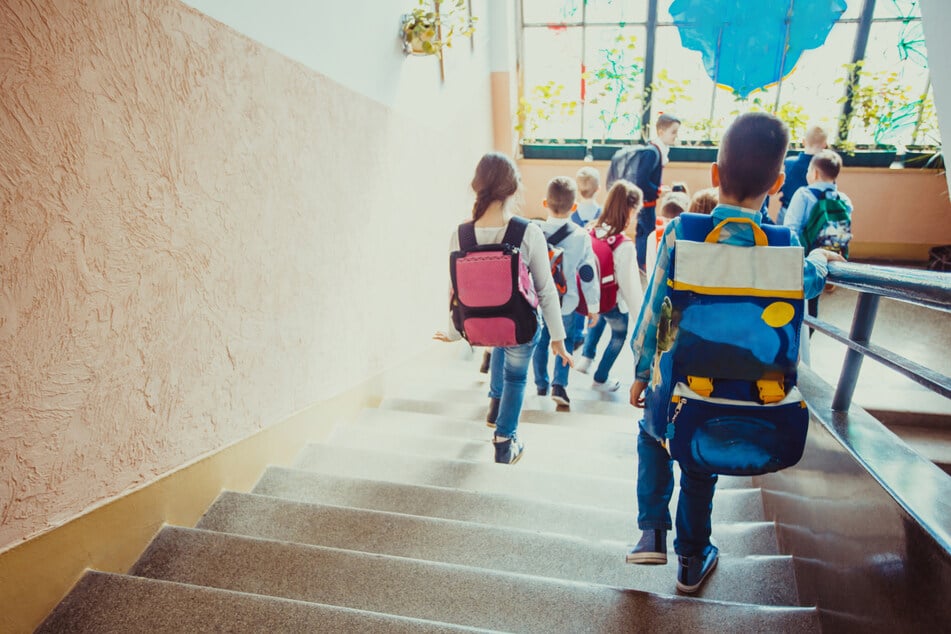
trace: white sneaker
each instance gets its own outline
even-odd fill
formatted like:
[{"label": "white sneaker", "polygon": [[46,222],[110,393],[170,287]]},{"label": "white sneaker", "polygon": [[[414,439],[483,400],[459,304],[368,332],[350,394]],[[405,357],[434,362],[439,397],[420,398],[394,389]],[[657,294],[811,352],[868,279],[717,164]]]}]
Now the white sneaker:
[{"label": "white sneaker", "polygon": [[592,359],[581,355],[577,355],[574,360],[574,364],[573,368],[577,371],[586,374],[588,373],[588,370],[592,362]]},{"label": "white sneaker", "polygon": [[592,388],[597,391],[608,392],[612,392],[617,391],[620,387],[620,381],[613,379],[609,378],[608,380],[602,383],[594,380]]}]

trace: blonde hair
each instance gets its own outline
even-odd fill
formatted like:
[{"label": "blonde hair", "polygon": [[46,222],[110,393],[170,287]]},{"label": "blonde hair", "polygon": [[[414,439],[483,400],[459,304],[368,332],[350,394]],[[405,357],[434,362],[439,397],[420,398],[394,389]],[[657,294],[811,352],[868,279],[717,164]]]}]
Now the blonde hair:
[{"label": "blonde hair", "polygon": [[671,219],[676,217],[688,209],[690,203],[690,199],[688,195],[682,192],[669,192],[661,198],[659,206],[660,210],[662,216]]},{"label": "blonde hair", "polygon": [[688,211],[694,213],[710,214],[719,202],[719,193],[717,188],[712,187],[698,190],[691,199]]},{"label": "blonde hair", "polygon": [[578,188],[579,194],[584,198],[592,198],[600,188],[600,174],[597,169],[590,167],[583,167],[578,170],[575,178]]}]

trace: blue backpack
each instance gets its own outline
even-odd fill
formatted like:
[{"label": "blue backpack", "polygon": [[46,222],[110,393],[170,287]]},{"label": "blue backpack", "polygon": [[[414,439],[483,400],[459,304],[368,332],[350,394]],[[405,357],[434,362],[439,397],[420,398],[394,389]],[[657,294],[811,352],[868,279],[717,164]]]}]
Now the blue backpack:
[{"label": "blue backpack", "polygon": [[[657,331],[657,349],[646,399],[644,430],[666,444],[672,457],[689,470],[730,475],[755,475],[776,471],[796,464],[802,456],[810,416],[796,385],[800,332],[803,316],[803,248],[791,245],[791,231],[785,227],[761,227],[746,218],[731,218],[714,227],[711,215],[684,213],[675,222],[681,223],[683,238],[678,238]],[[738,228],[754,231],[756,246],[739,246],[720,243],[721,236]]]}]

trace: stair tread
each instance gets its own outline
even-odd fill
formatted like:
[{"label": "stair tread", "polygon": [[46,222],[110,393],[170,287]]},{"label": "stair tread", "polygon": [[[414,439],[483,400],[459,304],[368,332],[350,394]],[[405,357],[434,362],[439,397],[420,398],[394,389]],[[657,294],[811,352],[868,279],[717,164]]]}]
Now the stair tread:
[{"label": "stair tread", "polygon": [[[488,492],[508,493],[547,500],[633,512],[635,503],[635,487],[633,481],[530,469],[531,443],[526,439],[527,448],[523,461],[516,465],[498,465],[492,462],[493,454],[488,455],[485,462],[453,460],[367,449],[359,449],[321,444],[311,444],[302,449],[292,466],[300,469],[358,477],[386,479],[404,484],[427,484]],[[749,480],[723,478],[722,490],[730,490],[739,483],[739,488]],[[758,494],[759,489],[750,489]]]},{"label": "stair tread", "polygon": [[125,634],[162,634],[236,632],[295,632],[332,633],[358,631],[411,634],[415,633],[486,632],[490,630],[472,628],[325,605],[119,574],[89,571],[37,629],[36,634],[121,632]]},{"label": "stair tread", "polygon": [[[269,467],[252,489],[252,493],[297,501],[329,504],[469,521],[573,535],[594,540],[604,539],[629,541],[636,533],[634,516],[630,511],[523,497],[508,492],[481,492],[429,485],[399,483],[391,481],[280,467]],[[762,496],[758,490],[721,490],[716,497],[713,512],[714,536],[719,524],[726,522],[763,522]]]},{"label": "stair tread", "polygon": [[[134,575],[371,611],[427,620],[509,631],[630,631],[663,615],[646,607],[665,596],[634,590],[385,555],[280,542],[178,527],[164,527],[129,573]],[[677,604],[677,620],[695,608],[706,628],[715,622],[717,607],[741,616],[749,608],[761,615],[764,609],[759,605],[715,602],[707,599],[666,596],[667,609]],[[725,557],[714,574],[720,576],[720,586],[745,585],[749,569],[735,569],[731,560]],[[792,608],[795,613],[815,615],[811,609]],[[501,547],[513,549],[517,546],[507,544]],[[672,578],[669,587],[676,587]]]}]

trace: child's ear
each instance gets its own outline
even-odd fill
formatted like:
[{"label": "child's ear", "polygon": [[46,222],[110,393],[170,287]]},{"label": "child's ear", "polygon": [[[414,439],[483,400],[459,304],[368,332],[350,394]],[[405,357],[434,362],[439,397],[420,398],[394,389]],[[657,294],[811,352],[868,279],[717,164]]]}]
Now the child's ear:
[{"label": "child's ear", "polygon": [[785,173],[781,170],[778,176],[772,186],[768,192],[769,195],[773,195],[777,193],[782,187],[785,181]]},{"label": "child's ear", "polygon": [[719,187],[720,183],[719,168],[717,163],[711,163],[711,182],[713,187]]},{"label": "child's ear", "polygon": [[548,206],[547,199],[543,199],[543,203],[542,201],[543,207],[547,208]]},{"label": "child's ear", "polygon": [[572,212],[576,211],[578,207],[577,203],[574,203],[571,209]]}]

